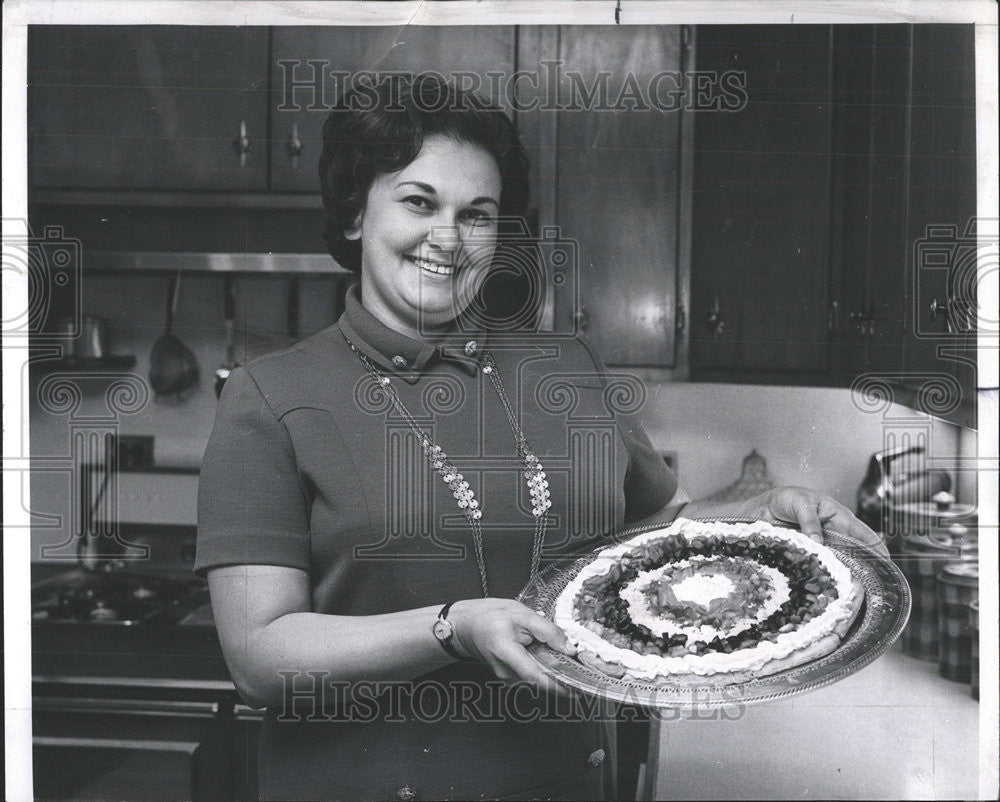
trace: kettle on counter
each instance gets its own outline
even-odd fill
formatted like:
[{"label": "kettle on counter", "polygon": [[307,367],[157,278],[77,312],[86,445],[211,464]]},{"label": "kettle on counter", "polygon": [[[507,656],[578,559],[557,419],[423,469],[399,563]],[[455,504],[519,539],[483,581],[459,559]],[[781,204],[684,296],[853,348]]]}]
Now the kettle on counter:
[{"label": "kettle on counter", "polygon": [[885,532],[886,512],[891,504],[896,504],[928,501],[935,493],[951,490],[952,482],[950,475],[942,470],[926,470],[924,461],[918,457],[926,451],[922,445],[916,445],[876,452],[871,458],[867,472],[857,492],[857,517],[876,532]]}]

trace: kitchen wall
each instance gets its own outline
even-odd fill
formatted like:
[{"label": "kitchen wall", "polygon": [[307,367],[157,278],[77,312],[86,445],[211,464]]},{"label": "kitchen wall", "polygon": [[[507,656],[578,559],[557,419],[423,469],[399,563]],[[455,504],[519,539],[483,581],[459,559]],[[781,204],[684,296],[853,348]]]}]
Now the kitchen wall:
[{"label": "kitchen wall", "polygon": [[[935,466],[950,468],[960,456],[974,455],[977,434],[893,404],[866,411],[846,389],[752,385],[648,382],[644,421],[651,440],[658,449],[677,452],[681,483],[695,499],[716,492],[738,479],[743,457],[755,448],[766,459],[773,482],[803,485],[825,491],[850,508],[871,454],[890,444],[889,437],[925,438],[928,453]],[[217,275],[185,275],[182,280],[174,333],[196,353],[202,380],[184,400],[151,398],[140,411],[115,418],[121,434],[154,434],[156,463],[198,465],[213,422],[216,405],[212,374],[224,358],[222,331],[222,278]],[[163,331],[168,276],[88,275],[84,290],[83,309],[110,319],[112,352],[136,355],[135,375],[148,377],[150,348]],[[30,383],[31,452],[35,458],[47,457],[64,468],[32,475],[33,559],[40,559],[40,547],[64,543],[71,529],[70,502],[74,492],[69,414],[50,411],[39,399],[39,378]],[[289,343],[286,322],[288,277],[266,276],[237,279],[237,357],[242,360]],[[158,523],[194,523],[195,481],[148,476],[130,477],[122,492],[126,502],[151,510]],[[331,277],[301,277],[301,334],[313,333],[334,320],[337,282]],[[75,419],[108,414],[104,400],[106,384],[83,377],[84,394]],[[975,476],[969,472],[955,475],[960,501],[975,502]]]},{"label": "kitchen wall", "polygon": [[962,502],[975,503],[975,473],[953,471],[957,458],[974,456],[977,434],[894,403],[873,411],[863,409],[848,389],[699,383],[653,384],[648,385],[644,421],[650,439],[658,449],[677,452],[681,483],[694,499],[710,495],[739,479],[743,458],[755,448],[766,460],[770,478],[777,484],[794,484],[822,490],[853,510],[855,506],[855,495],[872,454],[890,445],[901,445],[907,437],[915,444],[923,439],[931,467],[948,469],[956,483],[956,495]]},{"label": "kitchen wall", "polygon": [[[194,352],[200,369],[200,382],[181,399],[152,397],[134,414],[113,414],[113,424],[120,434],[154,435],[154,462],[163,465],[199,465],[215,416],[214,370],[225,360],[223,332],[223,278],[217,274],[183,275],[173,333]],[[104,398],[109,383],[81,373],[78,382],[83,391],[79,408],[72,415],[50,411],[53,405],[39,397],[51,375],[40,373],[29,384],[31,454],[36,458],[50,458],[56,470],[34,472],[31,483],[32,534],[33,560],[39,560],[42,546],[63,544],[72,530],[71,501],[77,492],[71,431],[73,421],[91,430],[100,429],[84,419],[111,415]],[[135,276],[87,274],[81,303],[85,312],[106,317],[110,324],[110,352],[135,355],[137,361],[131,372],[148,384],[150,350],[164,330],[168,274]],[[236,355],[239,362],[288,344],[287,316],[288,276],[256,276],[236,278]],[[120,488],[119,501],[128,518],[135,519],[146,509],[152,517],[143,522],[194,524],[196,481],[193,477],[167,477],[146,474],[126,478]],[[300,330],[302,337],[326,327],[335,320],[337,281],[335,276],[301,276],[300,281]]]}]

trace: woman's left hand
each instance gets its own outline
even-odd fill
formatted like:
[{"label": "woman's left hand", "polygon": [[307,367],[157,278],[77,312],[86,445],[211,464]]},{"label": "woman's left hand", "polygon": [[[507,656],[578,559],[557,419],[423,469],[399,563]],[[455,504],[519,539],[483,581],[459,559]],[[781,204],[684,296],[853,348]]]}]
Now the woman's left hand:
[{"label": "woman's left hand", "polygon": [[780,487],[763,493],[740,504],[740,516],[761,519],[771,518],[797,525],[805,535],[822,542],[822,531],[825,527],[850,537],[888,557],[888,552],[878,535],[853,515],[851,511],[831,498],[808,488],[796,487]]}]

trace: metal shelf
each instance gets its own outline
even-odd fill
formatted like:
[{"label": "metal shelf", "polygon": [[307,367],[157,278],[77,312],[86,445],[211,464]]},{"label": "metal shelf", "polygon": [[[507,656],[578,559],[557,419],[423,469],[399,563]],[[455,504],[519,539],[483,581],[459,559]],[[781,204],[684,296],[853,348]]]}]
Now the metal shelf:
[{"label": "metal shelf", "polygon": [[104,357],[64,357],[56,359],[39,359],[31,362],[31,370],[45,372],[60,370],[89,371],[100,372],[108,371],[112,372],[129,370],[135,366],[137,358],[133,355],[111,355]]},{"label": "metal shelf", "polygon": [[89,273],[145,273],[156,274],[173,272],[271,274],[350,275],[350,273],[335,262],[330,255],[318,253],[225,253],[145,251],[94,251],[87,254],[84,270]]}]

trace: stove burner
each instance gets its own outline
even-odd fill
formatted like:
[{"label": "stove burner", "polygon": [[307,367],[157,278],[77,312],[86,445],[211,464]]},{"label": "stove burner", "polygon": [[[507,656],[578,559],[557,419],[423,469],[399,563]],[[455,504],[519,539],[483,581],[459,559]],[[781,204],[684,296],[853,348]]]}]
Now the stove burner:
[{"label": "stove burner", "polygon": [[120,616],[117,610],[105,606],[105,601],[98,601],[93,609],[90,610],[89,615],[90,619],[106,621],[113,620],[119,620]]}]

